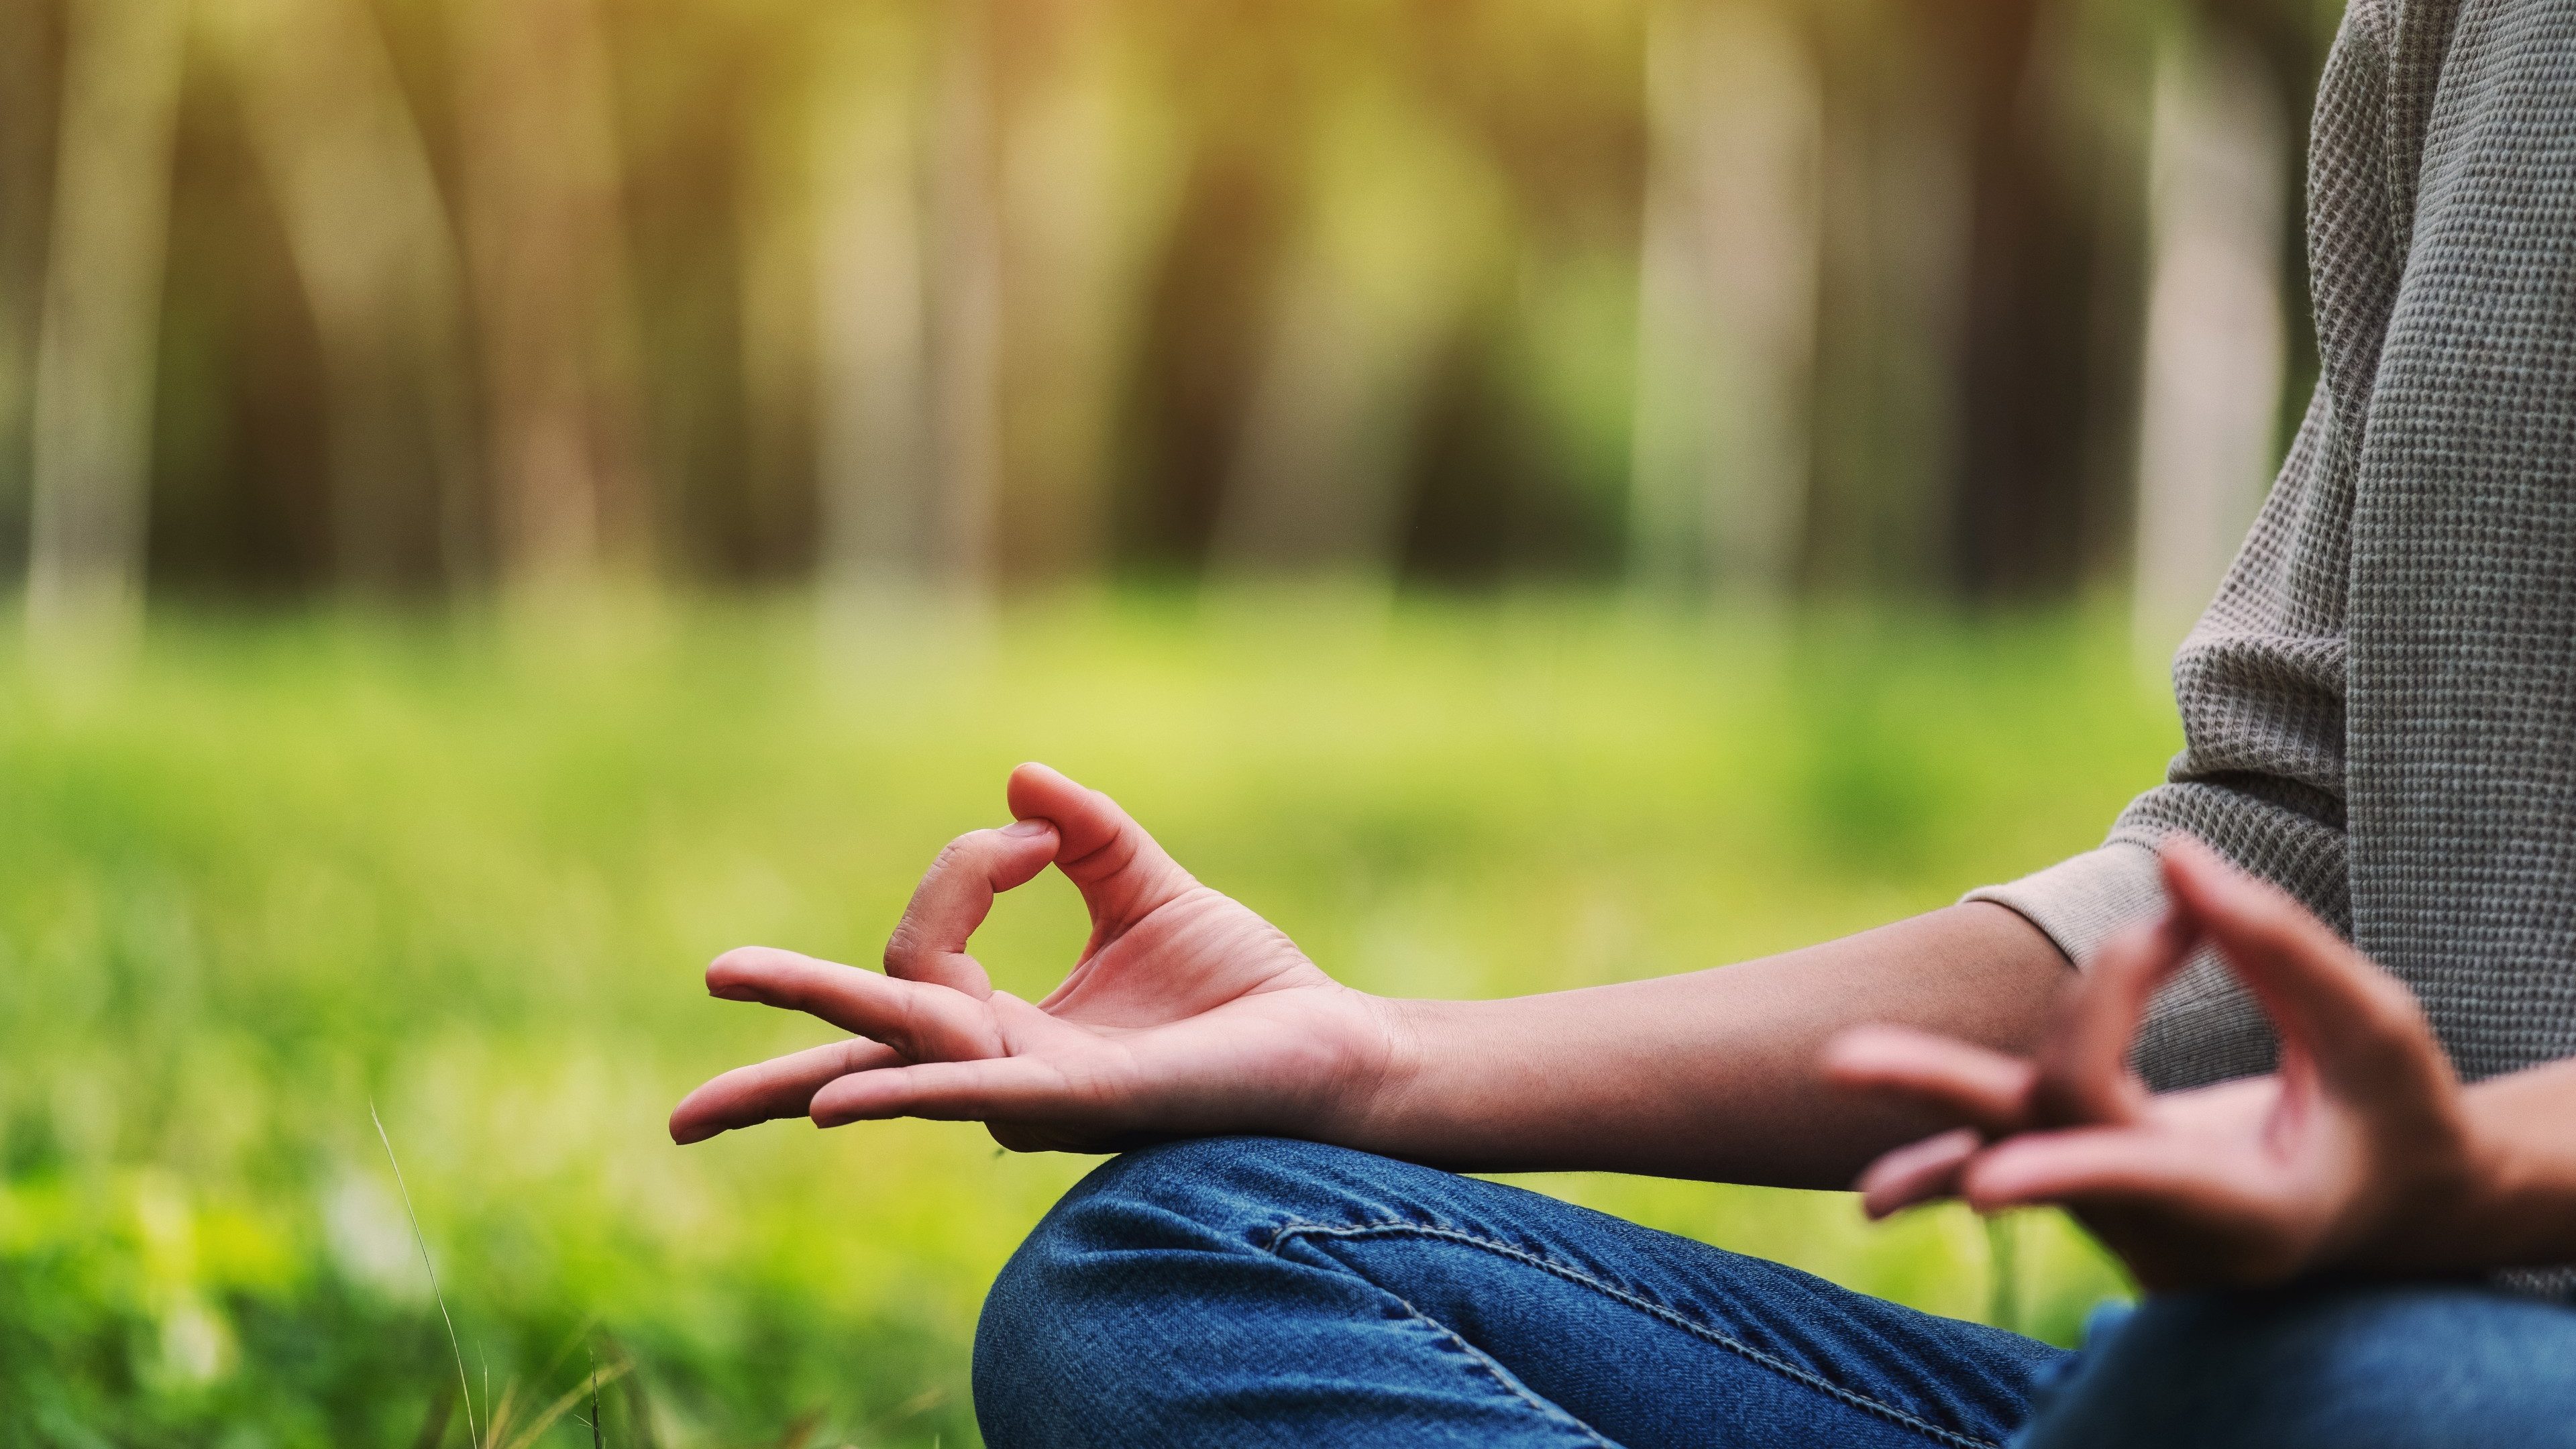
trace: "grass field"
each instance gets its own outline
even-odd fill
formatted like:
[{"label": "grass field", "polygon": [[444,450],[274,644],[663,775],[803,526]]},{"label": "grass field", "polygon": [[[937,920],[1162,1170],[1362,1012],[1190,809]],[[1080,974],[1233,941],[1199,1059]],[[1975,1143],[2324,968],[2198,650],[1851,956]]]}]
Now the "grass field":
[{"label": "grass field", "polygon": [[[1582,598],[1371,606],[1319,598],[1101,596],[1008,608],[975,636],[926,634],[827,659],[798,606],[657,604],[561,620],[167,619],[121,679],[39,686],[13,654],[0,670],[0,1445],[412,1445],[458,1378],[369,1106],[392,1135],[464,1349],[475,1413],[553,1399],[598,1361],[635,1370],[608,1390],[604,1430],[617,1445],[972,1445],[964,1353],[982,1290],[1013,1244],[1088,1161],[1002,1155],[971,1125],[885,1124],[822,1134],[788,1123],[677,1151],[662,1133],[671,1102],[715,1069],[826,1037],[828,1028],[704,997],[697,974],[717,950],[753,940],[868,963],[922,866],[950,834],[998,820],[1008,767],[1043,758],[1116,795],[1204,879],[1270,915],[1344,980],[1381,992],[1477,996],[1546,990],[1717,964],[1881,922],[2086,847],[2174,746],[2174,724],[2106,616],[1971,625],[1852,616],[1792,623],[1661,619]],[[2065,1338],[2115,1276],[2053,1217],[1985,1227],[1944,1209],[1871,1230],[1844,1196],[1578,1176],[1530,1184],[1927,1307]],[[977,948],[1004,987],[1041,993],[1081,941],[1079,902],[1052,876],[1005,900]],[[542,1443],[589,1443],[569,1416]]]}]

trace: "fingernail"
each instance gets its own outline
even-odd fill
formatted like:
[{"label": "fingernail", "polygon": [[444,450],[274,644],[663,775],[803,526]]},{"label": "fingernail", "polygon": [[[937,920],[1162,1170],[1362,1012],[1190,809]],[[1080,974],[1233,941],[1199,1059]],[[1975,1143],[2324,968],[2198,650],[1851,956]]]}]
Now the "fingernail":
[{"label": "fingernail", "polygon": [[1025,838],[1054,833],[1054,827],[1051,822],[1038,818],[1020,820],[1001,828],[1001,833],[1006,835]]}]

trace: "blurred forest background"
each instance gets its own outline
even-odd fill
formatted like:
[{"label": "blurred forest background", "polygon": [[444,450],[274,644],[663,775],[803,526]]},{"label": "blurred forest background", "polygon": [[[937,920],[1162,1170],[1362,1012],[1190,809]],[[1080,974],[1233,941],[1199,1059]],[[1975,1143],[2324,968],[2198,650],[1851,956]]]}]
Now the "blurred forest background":
[{"label": "blurred forest background", "polygon": [[2052,599],[2136,576],[2157,630],[2199,601],[2249,513],[2311,374],[2296,180],[2310,93],[2337,9],[2306,0],[1254,0],[1215,6],[1146,0],[4,0],[0,26],[0,517],[39,629],[118,620],[140,595],[468,594],[605,577],[722,585],[818,579],[832,598],[1005,590],[1067,578],[1329,572],[1375,581],[1631,580],[1687,594]]},{"label": "blurred forest background", "polygon": [[[938,843],[997,816],[1007,768],[1043,757],[1117,794],[1205,879],[1248,900],[1354,985],[1417,995],[1539,991],[1721,963],[1868,926],[2087,847],[2176,744],[2157,669],[2232,554],[2313,376],[2297,181],[2313,80],[2339,16],[2322,0],[0,0],[0,831],[0,1446],[590,1443],[584,1370],[614,1371],[602,1431],[619,1446],[971,1445],[965,1349],[983,1286],[1082,1161],[998,1156],[971,1127],[901,1123],[816,1137],[789,1124],[674,1151],[661,1116],[706,1074],[822,1033],[699,994],[702,962],[750,939],[867,963]],[[2118,1274],[2061,1219],[1927,1211],[1872,1230],[1843,1197],[1575,1175],[1530,1184],[1924,1306],[2066,1340]],[[1007,899],[977,948],[1009,988],[1043,992],[1084,936],[1071,892],[1052,876]],[[468,1363],[463,1386],[370,1105],[382,1110]]]}]

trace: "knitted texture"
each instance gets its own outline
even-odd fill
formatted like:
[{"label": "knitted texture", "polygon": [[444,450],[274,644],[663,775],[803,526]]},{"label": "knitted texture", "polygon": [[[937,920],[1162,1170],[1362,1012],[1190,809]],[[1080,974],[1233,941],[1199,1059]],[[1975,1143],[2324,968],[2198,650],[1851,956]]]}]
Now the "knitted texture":
[{"label": "knitted texture", "polygon": [[[2308,231],[2322,376],[2276,484],[2217,596],[2176,656],[2173,681],[2187,741],[2163,783],[2128,806],[2103,849],[2020,881],[1971,893],[2023,912],[2080,962],[2113,931],[2160,908],[2151,847],[2179,831],[2288,890],[2414,989],[2462,1077],[2474,1081],[2576,1053],[2576,5],[2566,0],[2351,0],[2319,90],[2309,166]],[[2266,1070],[2276,1049],[2257,1010],[2214,960],[2198,960],[2159,996],[2141,1033],[2137,1061],[2152,1083],[2169,1089]]]},{"label": "knitted texture", "polygon": [[[2320,86],[2310,160],[2308,230],[2322,376],[2277,481],[2215,599],[2178,652],[2173,677],[2187,743],[2160,784],[2123,811],[2105,848],[2024,880],[1971,893],[2021,910],[2079,960],[2161,902],[2151,850],[2183,832],[2289,891],[2415,989],[2464,1078],[2475,1080],[2576,1053],[2576,6],[2520,0],[2352,0]],[[2141,1035],[2139,1065],[2159,1087],[2187,1086],[2267,1069],[2275,1049],[2256,1009],[2213,959],[2196,962],[2160,996]]]}]

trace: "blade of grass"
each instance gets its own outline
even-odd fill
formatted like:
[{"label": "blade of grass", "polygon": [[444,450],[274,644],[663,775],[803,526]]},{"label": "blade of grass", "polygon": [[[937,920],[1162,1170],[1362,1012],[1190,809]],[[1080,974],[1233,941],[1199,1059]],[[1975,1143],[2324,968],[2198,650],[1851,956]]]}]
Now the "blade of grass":
[{"label": "blade of grass", "polygon": [[2021,1330],[2021,1274],[2018,1248],[2020,1215],[2012,1213],[2003,1213],[1983,1219],[1989,1259],[1989,1288],[1988,1323],[2015,1333]]},{"label": "blade of grass", "polygon": [[[640,1372],[631,1372],[621,1383],[620,1392],[625,1401],[630,1443],[636,1449],[656,1449],[654,1408],[644,1378]],[[617,1361],[633,1369],[633,1361],[613,1335],[609,1340],[609,1346]]]},{"label": "blade of grass", "polygon": [[553,1375],[568,1359],[574,1348],[587,1346],[590,1336],[599,1323],[599,1315],[592,1313],[584,1318],[579,1325],[561,1344],[542,1369],[533,1377],[533,1381],[541,1383],[551,1379]]},{"label": "blade of grass", "polygon": [[370,1115],[386,1151],[433,1290],[450,1338],[469,1427],[469,1443],[480,1446],[482,1439],[476,1428],[474,1408],[459,1340],[437,1279],[433,1262],[396,1155],[375,1104],[370,1099]]},{"label": "blade of grass", "polygon": [[864,1425],[863,1437],[874,1438],[888,1431],[895,1425],[939,1406],[947,1401],[950,1392],[945,1386],[934,1386],[920,1392]]},{"label": "blade of grass", "polygon": [[621,1364],[602,1370],[594,1370],[585,1381],[562,1394],[501,1445],[498,1449],[529,1449],[552,1424],[581,1400],[586,1393],[595,1396],[598,1386],[625,1374],[628,1366]]},{"label": "blade of grass", "polygon": [[518,1382],[514,1379],[505,1383],[497,1400],[491,1398],[487,1389],[484,1449],[500,1442],[509,1431],[517,1413],[519,1390]]}]

